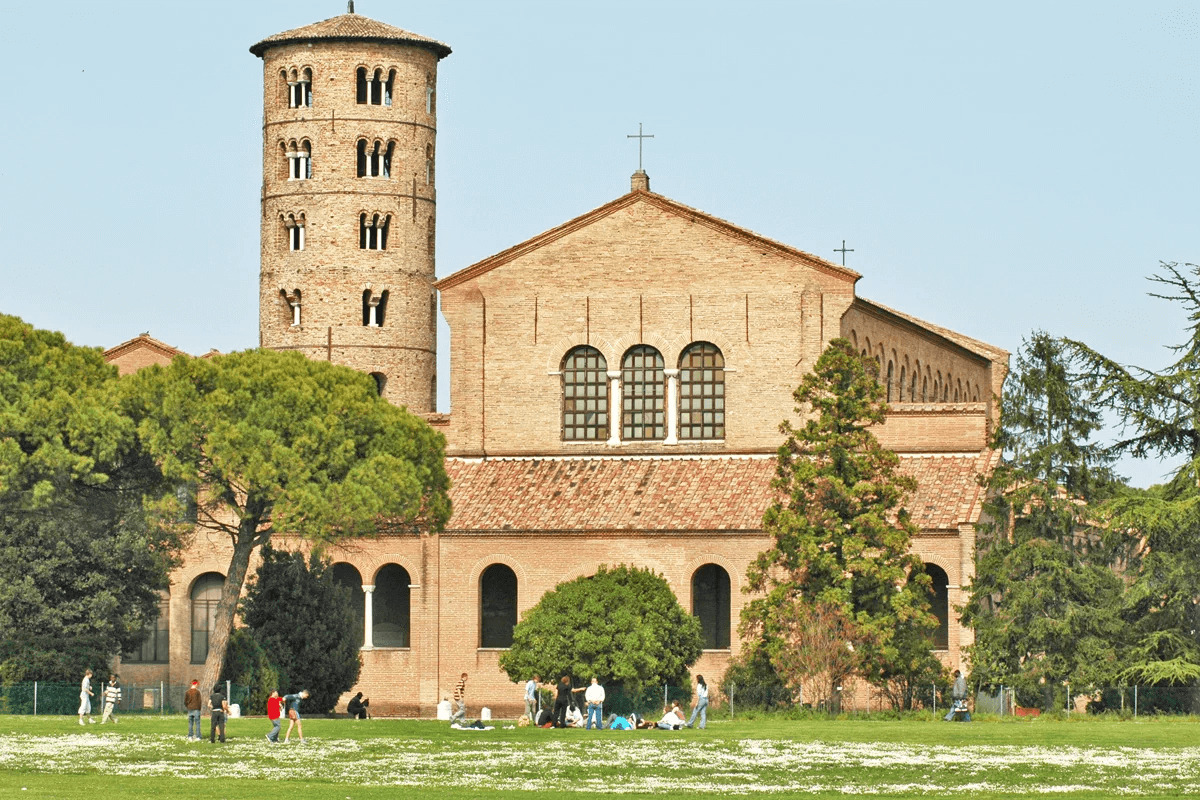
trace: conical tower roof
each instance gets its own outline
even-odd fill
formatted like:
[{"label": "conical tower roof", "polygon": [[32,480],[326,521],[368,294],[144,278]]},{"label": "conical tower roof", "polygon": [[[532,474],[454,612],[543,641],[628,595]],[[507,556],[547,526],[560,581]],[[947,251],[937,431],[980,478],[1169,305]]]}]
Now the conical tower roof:
[{"label": "conical tower roof", "polygon": [[270,36],[250,47],[250,52],[261,57],[267,49],[274,46],[299,42],[360,41],[377,41],[401,43],[428,49],[434,52],[440,60],[451,53],[451,48],[444,43],[353,13],[349,13]]}]

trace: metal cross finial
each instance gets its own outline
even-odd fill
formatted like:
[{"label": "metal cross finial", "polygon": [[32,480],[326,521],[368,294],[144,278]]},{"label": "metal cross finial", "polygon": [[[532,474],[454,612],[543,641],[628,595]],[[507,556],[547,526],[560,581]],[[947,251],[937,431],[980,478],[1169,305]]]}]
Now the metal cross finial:
[{"label": "metal cross finial", "polygon": [[642,123],[639,122],[639,133],[636,135],[627,135],[627,138],[637,138],[639,141],[639,163],[638,170],[643,172],[642,163],[642,150],[643,140],[647,138],[654,138],[654,135],[646,135],[642,133]]},{"label": "metal cross finial", "polygon": [[845,266],[845,254],[848,252],[854,252],[853,248],[847,249],[846,246],[846,242],[843,238],[842,243],[842,247],[839,249],[834,248],[834,252],[838,252],[842,254],[842,266]]},{"label": "metal cross finial", "polygon": [[354,0],[348,0],[347,5],[347,10],[349,14],[355,14],[354,7]]}]

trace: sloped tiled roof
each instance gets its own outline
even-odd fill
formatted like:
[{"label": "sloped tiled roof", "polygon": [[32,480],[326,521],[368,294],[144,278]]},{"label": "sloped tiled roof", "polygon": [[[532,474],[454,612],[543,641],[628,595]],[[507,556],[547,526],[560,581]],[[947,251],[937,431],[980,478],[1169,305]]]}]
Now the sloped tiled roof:
[{"label": "sloped tiled roof", "polygon": [[397,42],[430,49],[441,59],[451,54],[451,48],[444,43],[353,13],[348,13],[306,26],[279,33],[265,38],[251,47],[250,52],[261,57],[266,50],[273,46],[287,43],[311,41],[374,41]]},{"label": "sloped tiled roof", "polygon": [[[727,457],[622,457],[447,459],[454,513],[446,527],[447,531],[580,532],[631,531],[687,532],[720,531],[753,533],[761,530],[761,517],[773,499],[774,457],[731,456]],[[901,457],[901,471],[917,478],[920,486],[907,504],[915,523],[925,531],[948,530],[978,518],[982,495],[975,476],[995,465],[992,451],[984,453]]]},{"label": "sloped tiled roof", "polygon": [[685,218],[691,222],[770,250],[775,253],[854,283],[862,276],[855,271],[814,255],[779,242],[659,194],[639,189],[630,192],[550,230],[458,271],[436,282],[434,287],[441,291],[490,271],[517,258],[588,226],[605,217],[639,202],[646,202],[662,210]]}]

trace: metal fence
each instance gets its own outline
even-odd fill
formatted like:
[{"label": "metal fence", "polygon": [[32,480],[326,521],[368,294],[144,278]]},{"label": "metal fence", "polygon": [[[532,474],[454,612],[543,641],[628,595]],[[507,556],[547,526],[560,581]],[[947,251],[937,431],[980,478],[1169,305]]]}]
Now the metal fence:
[{"label": "metal fence", "polygon": [[[0,686],[0,713],[31,715],[75,715],[80,705],[80,685],[76,683],[34,681]],[[173,684],[159,682],[150,684],[120,683],[121,697],[113,712],[118,714],[141,713],[173,714],[184,712],[184,695],[191,684]],[[244,709],[251,687],[225,684],[231,704],[238,704]],[[98,716],[103,712],[103,692],[107,685],[103,682],[93,683],[94,695],[91,699],[92,713]],[[208,690],[201,695],[207,701]]]}]

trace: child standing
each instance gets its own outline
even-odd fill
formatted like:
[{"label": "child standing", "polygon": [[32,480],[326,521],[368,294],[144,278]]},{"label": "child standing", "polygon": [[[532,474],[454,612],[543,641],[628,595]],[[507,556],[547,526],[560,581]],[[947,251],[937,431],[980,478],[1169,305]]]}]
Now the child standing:
[{"label": "child standing", "polygon": [[101,724],[106,724],[110,717],[115,725],[119,721],[114,712],[116,705],[121,701],[121,690],[116,675],[110,674],[109,681],[103,693],[103,711]]}]

